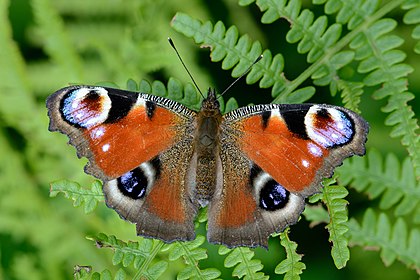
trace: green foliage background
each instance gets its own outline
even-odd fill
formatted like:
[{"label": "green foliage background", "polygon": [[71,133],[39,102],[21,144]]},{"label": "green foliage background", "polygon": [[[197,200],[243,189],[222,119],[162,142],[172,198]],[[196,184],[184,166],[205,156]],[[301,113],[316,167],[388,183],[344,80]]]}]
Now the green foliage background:
[{"label": "green foliage background", "polygon": [[[71,279],[76,266],[75,277],[87,279],[173,279],[205,279],[241,277],[256,279],[283,277],[290,279],[418,279],[420,270],[420,153],[417,116],[420,104],[414,97],[420,92],[420,1],[335,0],[291,1],[281,0],[155,1],[147,0],[0,0],[0,279]],[[326,180],[324,193],[313,196],[300,222],[285,233],[271,238],[269,250],[241,248],[232,250],[205,242],[205,210],[198,217],[197,241],[169,244],[135,237],[135,227],[119,219],[117,214],[104,206],[100,184],[82,172],[87,159],[77,160],[74,148],[67,146],[66,136],[49,133],[45,102],[48,95],[70,83],[87,84],[110,82],[120,87],[168,96],[193,108],[199,107],[199,101],[184,70],[166,40],[168,36],[172,37],[190,70],[203,90],[209,85],[221,91],[263,51],[264,59],[254,67],[244,80],[240,81],[226,96],[237,98],[226,102],[226,110],[251,103],[288,102],[319,102],[343,105],[362,113],[371,125],[366,157],[347,160],[332,179]],[[189,40],[210,48],[201,49]],[[83,207],[74,208],[67,198],[73,199],[74,205]]]}]

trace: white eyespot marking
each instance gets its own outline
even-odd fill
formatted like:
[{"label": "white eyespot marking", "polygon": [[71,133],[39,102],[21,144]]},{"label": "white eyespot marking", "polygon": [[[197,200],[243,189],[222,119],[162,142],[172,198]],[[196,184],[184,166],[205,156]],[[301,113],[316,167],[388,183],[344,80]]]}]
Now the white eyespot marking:
[{"label": "white eyespot marking", "polygon": [[321,148],[317,145],[313,143],[308,143],[308,151],[314,156],[318,157],[322,157],[323,155]]},{"label": "white eyespot marking", "polygon": [[310,163],[306,160],[302,160],[302,165],[306,168],[308,168],[310,165]]},{"label": "white eyespot marking", "polygon": [[280,113],[280,110],[278,109],[273,109],[271,112],[270,118],[271,117],[276,117],[282,119],[282,117]]},{"label": "white eyespot marking", "polygon": [[144,162],[139,166],[142,171],[147,179],[148,183],[147,188],[150,188],[154,183],[156,177],[156,173],[157,171],[150,162]]},{"label": "white eyespot marking", "polygon": [[144,98],[138,97],[137,101],[136,102],[136,106],[146,107],[146,100]]},{"label": "white eyespot marking", "polygon": [[106,143],[108,144],[104,144],[102,147],[102,151],[104,152],[107,152],[109,150],[110,146],[110,144]]},{"label": "white eyespot marking", "polygon": [[108,95],[108,91],[101,87],[95,87],[91,88],[83,87],[69,92],[63,101],[61,111],[66,121],[72,124],[87,128],[101,124],[107,120],[111,106],[111,100]]},{"label": "white eyespot marking", "polygon": [[105,133],[105,128],[102,126],[98,126],[100,127],[93,128],[91,132],[90,131],[91,138],[96,139],[98,139],[102,137]]},{"label": "white eyespot marking", "polygon": [[253,184],[258,193],[259,193],[262,188],[268,181],[272,179],[272,178],[269,174],[265,172],[261,172],[258,176],[254,178],[254,180]]},{"label": "white eyespot marking", "polygon": [[[347,114],[337,109],[333,108],[323,107],[318,105],[314,105],[308,110],[304,121],[307,133],[310,139],[325,148],[329,148],[348,143],[352,139],[354,132],[354,128],[352,123]],[[315,153],[310,146],[309,150],[315,154]]]}]

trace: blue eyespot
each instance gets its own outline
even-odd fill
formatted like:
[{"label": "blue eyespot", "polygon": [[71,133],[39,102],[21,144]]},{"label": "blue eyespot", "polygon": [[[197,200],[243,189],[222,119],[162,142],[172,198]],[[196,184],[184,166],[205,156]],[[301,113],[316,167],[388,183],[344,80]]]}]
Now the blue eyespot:
[{"label": "blue eyespot", "polygon": [[290,193],[283,187],[275,181],[271,179],[265,183],[264,187],[260,190],[260,207],[264,209],[269,211],[273,211],[278,210],[284,207],[288,203]]},{"label": "blue eyespot", "polygon": [[148,182],[147,178],[143,172],[140,168],[136,168],[126,173],[117,179],[118,187],[121,192],[125,195],[133,199],[139,199],[144,197],[147,188]]}]

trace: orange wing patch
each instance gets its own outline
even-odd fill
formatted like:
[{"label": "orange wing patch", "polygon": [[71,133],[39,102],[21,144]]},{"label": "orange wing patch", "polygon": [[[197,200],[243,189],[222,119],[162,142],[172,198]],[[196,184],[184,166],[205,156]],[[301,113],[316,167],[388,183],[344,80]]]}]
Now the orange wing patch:
[{"label": "orange wing patch", "polygon": [[[225,184],[224,188],[223,203],[221,204],[224,209],[220,211],[217,218],[217,222],[218,226],[223,228],[230,227],[240,227],[253,221],[254,214],[256,210],[256,203],[250,191],[246,191],[249,189],[248,180],[244,179],[237,181],[231,179],[233,178],[229,178],[227,183],[228,185]],[[232,193],[226,193],[227,191]]]},{"label": "orange wing patch", "polygon": [[312,183],[318,169],[322,166],[324,157],[328,156],[328,150],[308,139],[302,139],[290,132],[285,123],[280,117],[272,116],[266,127],[261,124],[261,116],[253,116],[245,119],[241,122],[243,134],[239,141],[243,151],[247,154],[247,156],[288,190],[294,192],[302,191],[306,187]]},{"label": "orange wing patch", "polygon": [[107,123],[92,127],[84,131],[85,136],[89,141],[89,147],[93,154],[95,163],[102,170],[104,174],[111,178],[116,178],[138,166],[141,163],[149,160],[167,148],[174,143],[176,131],[172,127],[181,120],[178,116],[166,109],[157,106],[152,119],[148,118],[145,106],[139,106],[132,109],[124,118],[119,120],[118,123]]},{"label": "orange wing patch", "polygon": [[149,211],[155,215],[163,220],[168,222],[185,223],[186,221],[186,209],[183,203],[184,199],[180,195],[184,193],[181,189],[182,188],[181,183],[177,181],[172,183],[168,176],[173,175],[166,172],[162,172],[162,176],[156,181],[151,191],[148,195],[145,201],[145,205]]}]

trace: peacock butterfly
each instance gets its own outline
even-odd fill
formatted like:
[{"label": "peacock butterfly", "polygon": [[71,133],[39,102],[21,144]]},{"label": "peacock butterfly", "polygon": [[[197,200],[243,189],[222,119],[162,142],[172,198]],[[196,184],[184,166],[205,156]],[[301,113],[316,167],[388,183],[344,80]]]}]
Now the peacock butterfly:
[{"label": "peacock butterfly", "polygon": [[286,226],[296,223],[305,205],[305,198],[321,190],[323,178],[331,176],[334,169],[347,157],[364,154],[368,130],[368,123],[357,114],[345,108],[330,105],[308,104],[269,104],[243,107],[222,115],[215,91],[211,88],[202,102],[201,110],[196,112],[173,100],[148,94],[96,86],[70,86],[57,91],[47,99],[48,114],[50,118],[49,130],[64,133],[70,138],[69,143],[75,146],[79,157],[86,157],[90,160],[84,171],[103,181],[103,189],[107,205],[117,211],[121,217],[136,224],[138,235],[160,239],[166,242],[178,240],[191,240],[195,238],[194,219],[200,207],[208,206],[208,241],[214,243],[223,244],[229,247],[244,246],[267,246],[268,237],[273,233],[282,231]]}]

